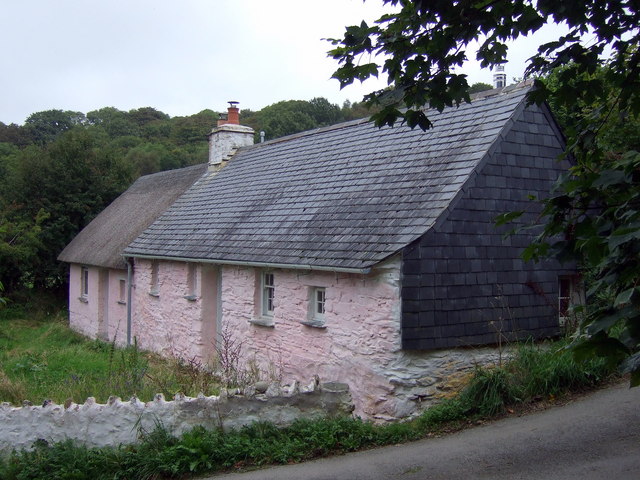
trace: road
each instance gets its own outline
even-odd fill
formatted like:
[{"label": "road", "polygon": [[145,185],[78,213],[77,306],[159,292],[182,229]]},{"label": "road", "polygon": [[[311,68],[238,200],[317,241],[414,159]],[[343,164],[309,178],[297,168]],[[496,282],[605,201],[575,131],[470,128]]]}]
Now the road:
[{"label": "road", "polygon": [[281,466],[244,473],[231,473],[208,478],[231,480],[330,480],[337,479],[360,480],[395,479],[400,480],[500,479],[519,480],[564,480],[568,479],[591,480],[615,480],[640,479],[640,388],[628,389],[628,383],[621,383],[577,399],[565,405],[518,417],[511,417],[443,437],[323,459],[300,464]]}]

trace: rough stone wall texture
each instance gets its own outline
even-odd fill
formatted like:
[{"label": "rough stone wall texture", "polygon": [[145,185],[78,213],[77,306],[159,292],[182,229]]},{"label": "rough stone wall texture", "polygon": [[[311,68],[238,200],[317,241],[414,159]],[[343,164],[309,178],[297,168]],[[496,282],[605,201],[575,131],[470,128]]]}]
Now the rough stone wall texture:
[{"label": "rough stone wall texture", "polygon": [[448,349],[428,351],[398,351],[393,360],[387,364],[374,367],[387,379],[393,389],[393,401],[394,409],[391,415],[377,414],[374,418],[381,420],[392,420],[408,418],[418,414],[423,410],[436,404],[444,398],[457,393],[465,384],[473,370],[479,365],[497,365],[501,357],[506,359],[510,354],[508,348],[501,352],[497,348],[484,347],[464,349]]},{"label": "rough stone wall texture", "polygon": [[[273,327],[264,326],[251,322],[260,321],[259,300],[255,294],[259,287],[260,269],[226,266],[222,274],[223,324],[243,346],[246,361],[255,360],[263,372],[275,379],[303,378],[317,374],[321,379],[334,378],[350,385],[356,408],[355,414],[370,418],[380,415],[394,415],[393,387],[384,375],[383,367],[395,359],[400,348],[399,311],[399,259],[395,258],[369,275],[310,271],[273,270],[275,287]],[[309,292],[313,287],[324,287],[326,294],[325,328],[315,328],[301,323],[308,320]]]},{"label": "rough stone wall texture", "polygon": [[132,331],[140,348],[187,359],[201,359],[203,350],[214,339],[202,338],[203,324],[201,312],[201,299],[198,281],[196,293],[192,299],[188,298],[190,293],[188,283],[188,264],[184,262],[172,262],[164,261],[158,262],[158,292],[152,292],[152,264],[151,260],[137,259],[135,265],[135,297],[132,314]]},{"label": "rough stone wall texture", "polygon": [[559,333],[557,304],[558,276],[572,274],[573,270],[554,261],[524,262],[520,256],[535,234],[531,229],[506,238],[502,235],[514,225],[496,229],[494,218],[500,214],[521,210],[527,213],[520,223],[532,222],[541,205],[530,200],[529,195],[541,198],[548,194],[554,181],[569,166],[556,160],[563,149],[562,139],[544,110],[532,105],[512,121],[512,126],[503,133],[503,137],[487,155],[486,162],[461,193],[461,197],[445,218],[420,239],[404,249],[402,298],[403,302],[402,327],[404,349],[433,349],[497,343],[499,337],[510,339],[534,337],[541,338]]},{"label": "rough stone wall texture", "polygon": [[352,408],[348,385],[333,383],[328,383],[317,386],[314,380],[310,385],[300,387],[297,382],[281,388],[274,384],[261,394],[255,394],[255,388],[249,389],[241,395],[228,395],[192,398],[180,396],[171,401],[166,401],[162,395],[157,395],[153,401],[144,403],[134,398],[124,402],[112,396],[107,404],[98,404],[90,397],[84,404],[56,405],[13,407],[9,404],[0,404],[0,452],[30,448],[36,440],[42,439],[52,443],[70,439],[90,447],[114,446],[135,443],[138,439],[140,432],[150,432],[160,423],[175,437],[197,426],[202,426],[208,429],[223,428],[227,430],[249,424],[257,420],[268,421],[281,426],[288,425],[298,418],[313,418],[335,415],[350,415]]}]

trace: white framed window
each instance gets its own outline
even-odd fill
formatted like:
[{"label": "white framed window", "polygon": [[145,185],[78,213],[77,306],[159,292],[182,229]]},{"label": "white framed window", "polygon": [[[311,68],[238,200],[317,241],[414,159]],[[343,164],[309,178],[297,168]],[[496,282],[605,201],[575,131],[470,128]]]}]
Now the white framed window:
[{"label": "white framed window", "polygon": [[85,266],[81,266],[81,274],[80,283],[81,287],[80,298],[85,301],[88,299],[89,293],[89,268]]},{"label": "white framed window", "polygon": [[313,297],[313,314],[314,318],[324,319],[326,294],[325,288],[314,288]]},{"label": "white framed window", "polygon": [[159,263],[157,260],[153,260],[151,264],[151,271],[150,288],[149,293],[153,296],[159,296]]},{"label": "white framed window", "polygon": [[117,303],[122,304],[126,304],[126,280],[124,279],[119,279],[119,288],[118,292],[119,294]]},{"label": "white framed window", "polygon": [[325,328],[326,289],[323,287],[309,287],[309,300],[308,317],[306,321],[302,322],[306,325],[314,327]]},{"label": "white framed window", "polygon": [[560,276],[558,279],[558,314],[559,324],[562,328],[570,319],[571,313],[571,307],[577,302],[579,303],[577,287],[574,278],[570,276]]},{"label": "white framed window", "polygon": [[268,317],[272,317],[274,312],[275,289],[274,276],[273,272],[263,272],[262,276],[261,295],[261,312],[262,316]]}]

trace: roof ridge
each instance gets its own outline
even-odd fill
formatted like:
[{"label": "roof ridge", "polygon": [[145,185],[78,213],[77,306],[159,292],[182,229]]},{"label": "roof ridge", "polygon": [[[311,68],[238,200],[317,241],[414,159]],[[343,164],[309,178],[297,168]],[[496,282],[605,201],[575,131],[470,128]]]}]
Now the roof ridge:
[{"label": "roof ridge", "polygon": [[[240,148],[243,150],[257,148],[264,145],[272,145],[326,132],[329,131],[347,128],[365,123],[369,123],[371,121],[369,117],[364,118],[356,119],[303,131]],[[529,79],[518,83],[501,88],[497,88],[475,93],[470,96],[471,102],[462,104],[455,107],[456,109],[463,105],[472,105],[474,100],[483,100],[496,97],[503,95],[510,95],[520,90],[527,89],[533,85],[533,80]],[[442,113],[434,109],[427,107],[423,107],[423,110],[433,110],[438,114]]]}]

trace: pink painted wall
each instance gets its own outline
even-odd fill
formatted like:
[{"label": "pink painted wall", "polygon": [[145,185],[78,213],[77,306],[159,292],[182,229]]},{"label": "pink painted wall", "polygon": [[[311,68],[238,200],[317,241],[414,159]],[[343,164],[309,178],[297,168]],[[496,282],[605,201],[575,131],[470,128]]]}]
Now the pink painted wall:
[{"label": "pink painted wall", "polygon": [[[295,379],[307,381],[317,375],[324,381],[341,381],[350,385],[356,408],[355,414],[369,417],[393,415],[395,408],[392,396],[393,388],[379,367],[393,361],[400,349],[399,261],[395,260],[367,275],[287,270],[274,270],[275,302],[272,327],[261,326],[251,322],[258,317],[255,292],[259,270],[252,268],[225,266],[222,271],[223,325],[232,331],[237,341],[242,341],[247,361],[254,358],[264,372],[284,382]],[[315,328],[302,324],[308,317],[309,290],[314,287],[324,287],[326,291],[325,329]]]},{"label": "pink painted wall", "polygon": [[[394,258],[381,265],[368,275],[273,269],[275,292],[273,317],[267,323],[260,315],[260,278],[262,270],[251,267],[196,265],[194,286],[189,280],[189,265],[183,262],[159,262],[157,293],[152,294],[152,261],[136,259],[132,311],[132,335],[136,337],[140,348],[206,363],[215,355],[215,342],[226,332],[242,349],[241,367],[259,366],[262,379],[288,383],[295,380],[308,382],[317,375],[323,381],[337,381],[349,384],[356,408],[355,414],[367,418],[383,420],[406,417],[435,402],[450,390],[449,379],[469,371],[475,365],[496,361],[496,350],[453,350],[429,352],[406,352],[400,348],[400,258]],[[120,302],[120,279],[126,278],[126,272],[90,268],[87,302],[80,301],[80,265],[72,265],[70,272],[70,321],[72,328],[90,337],[115,338],[122,344],[126,341],[126,304]],[[315,287],[323,287],[326,293],[324,328],[316,328],[301,323],[309,320],[310,291]]]},{"label": "pink painted wall", "polygon": [[98,332],[98,317],[100,305],[99,280],[99,269],[96,267],[89,267],[89,289],[87,297],[82,299],[81,284],[81,265],[70,264],[69,293],[69,315],[70,327],[74,330],[87,336],[93,338],[97,338]]},{"label": "pink painted wall", "polygon": [[[259,326],[254,321],[259,318],[259,288],[260,269],[232,266],[221,266],[221,308],[209,299],[215,296],[214,268],[200,265],[197,270],[195,301],[184,298],[189,292],[187,263],[178,262],[159,262],[157,295],[151,295],[152,261],[137,259],[135,267],[135,300],[133,306],[133,332],[140,347],[161,353],[206,362],[211,356],[220,327],[216,327],[216,311],[222,314],[221,328],[229,331],[236,342],[242,342],[244,367],[255,361],[260,367],[263,378],[285,382],[296,380],[309,381],[317,374],[323,381],[338,381],[350,384],[356,407],[356,414],[369,417],[392,416],[396,410],[392,394],[394,388],[382,368],[396,358],[400,348],[399,260],[395,259],[368,275],[273,269],[275,284],[274,327]],[[300,322],[308,320],[309,292],[314,287],[324,287],[326,292],[325,328],[313,328]]]},{"label": "pink painted wall", "polygon": [[119,344],[124,344],[126,340],[126,303],[120,303],[119,284],[120,279],[126,279],[126,271],[87,266],[89,272],[88,295],[82,297],[81,286],[81,272],[82,266],[77,264],[70,264],[69,319],[71,328],[91,338],[99,338],[106,341],[116,340]]},{"label": "pink painted wall", "polygon": [[202,267],[198,266],[196,289],[193,299],[184,298],[191,293],[188,284],[188,264],[183,262],[159,262],[158,273],[158,287],[157,294],[152,294],[152,261],[138,258],[135,264],[135,295],[132,314],[132,335],[136,337],[139,347],[160,353],[190,359],[206,360],[206,352],[213,349],[214,339],[202,334],[207,331],[207,324],[202,318],[201,275]]}]

